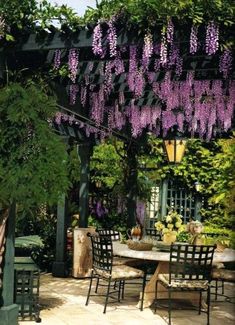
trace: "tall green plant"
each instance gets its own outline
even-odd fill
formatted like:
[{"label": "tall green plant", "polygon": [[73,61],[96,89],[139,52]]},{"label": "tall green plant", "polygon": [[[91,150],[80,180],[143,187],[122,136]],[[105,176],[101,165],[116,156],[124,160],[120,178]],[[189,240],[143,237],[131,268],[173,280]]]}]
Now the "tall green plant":
[{"label": "tall green plant", "polygon": [[1,89],[0,94],[0,204],[3,206],[8,206],[14,201],[22,205],[26,210],[33,206],[47,203],[51,205],[57,202],[61,194],[67,191],[69,184],[66,166],[67,158],[67,154],[65,145],[54,131],[50,124],[50,120],[54,115],[56,108],[56,101],[45,93],[43,89],[33,84],[29,84],[24,87],[17,83],[13,83]]}]

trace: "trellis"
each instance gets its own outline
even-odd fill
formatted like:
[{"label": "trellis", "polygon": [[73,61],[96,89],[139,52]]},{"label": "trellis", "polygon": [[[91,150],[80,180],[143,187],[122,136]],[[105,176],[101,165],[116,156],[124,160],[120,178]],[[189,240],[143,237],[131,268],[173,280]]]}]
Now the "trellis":
[{"label": "trellis", "polygon": [[[75,33],[68,29],[57,33],[53,28],[48,32],[44,31],[37,34],[23,33],[13,44],[7,44],[1,41],[0,48],[0,78],[6,77],[7,69],[20,71],[20,69],[40,70],[46,75],[53,64],[55,52],[60,48],[62,61],[67,62],[67,56],[71,49],[79,50],[79,73],[76,77],[76,83],[86,83],[86,76],[89,75],[89,80],[93,85],[93,90],[97,93],[105,80],[105,76],[100,73],[102,66],[108,66],[108,62],[113,62],[114,58],[107,55],[102,58],[93,54],[92,47],[94,26],[79,27]],[[70,105],[68,94],[69,87],[74,85],[66,75],[63,79],[57,74],[51,74],[54,83],[54,87],[58,97],[58,108],[59,114],[53,122],[56,130],[62,134],[74,138],[81,144],[80,153],[82,162],[80,192],[81,218],[82,226],[86,226],[87,220],[87,206],[89,175],[89,168],[90,148],[100,137],[113,134],[128,142],[143,145],[139,140],[140,133],[136,132],[136,141],[132,139],[131,128],[131,123],[123,125],[119,129],[109,126],[107,113],[101,121],[93,120],[89,114],[90,104],[88,100],[84,106],[78,98],[74,105]],[[129,71],[130,51],[129,47],[136,45],[139,49],[143,49],[144,39],[134,30],[126,31],[124,26],[117,26],[117,48],[129,46],[122,54],[123,70],[120,74],[112,75],[109,81],[112,85],[111,92],[105,100],[105,105],[113,109],[106,112],[112,111],[122,92],[124,98],[119,103],[122,108],[121,113],[126,106],[134,105],[136,110],[145,106],[151,107],[158,106],[161,102],[155,87],[151,87],[154,83],[159,84],[165,81],[167,73],[166,69],[162,68],[157,72],[154,68],[154,59],[150,58],[148,74],[141,96],[134,96],[127,79]],[[188,24],[176,27],[175,43],[180,47],[183,60],[182,76],[177,76],[174,69],[170,73],[170,81],[183,82],[189,77],[189,72],[193,71],[195,80],[222,80],[222,85],[230,88],[230,93],[224,93],[234,100],[234,81],[235,77],[234,64],[228,79],[224,79],[222,74],[219,70],[219,60],[220,50],[213,55],[208,55],[202,50],[193,55],[188,52],[189,42]],[[66,275],[65,257],[64,252],[65,232],[66,202],[63,206],[58,208],[58,223],[61,227],[59,233],[63,233],[57,244],[57,258],[54,268],[54,274],[62,276]],[[135,169],[130,176],[128,208],[131,212],[129,226],[135,222],[134,210],[136,197],[132,188],[137,175]],[[13,301],[7,291],[12,280],[8,281],[13,270],[9,266],[9,270],[4,270],[4,277],[6,305],[10,305]],[[227,125],[223,126],[220,131],[216,130],[216,136],[221,136],[232,129],[231,120],[234,117],[230,114]],[[161,43],[161,25],[153,33],[153,43]],[[11,239],[7,247],[7,259],[12,261],[13,253],[13,243]],[[129,162],[135,165],[135,149],[129,155]],[[158,138],[165,135],[161,124],[157,133]],[[101,40],[104,47],[108,47],[108,40],[107,35]],[[181,128],[185,136],[191,135],[191,130]],[[104,22],[103,30],[107,31],[108,25]],[[88,126],[91,135],[88,134],[87,129],[84,125]],[[198,136],[197,129],[194,136]],[[235,32],[231,27],[231,33]],[[163,111],[167,112],[165,106]],[[147,127],[143,128],[145,133]],[[10,229],[13,230],[14,224]]]}]

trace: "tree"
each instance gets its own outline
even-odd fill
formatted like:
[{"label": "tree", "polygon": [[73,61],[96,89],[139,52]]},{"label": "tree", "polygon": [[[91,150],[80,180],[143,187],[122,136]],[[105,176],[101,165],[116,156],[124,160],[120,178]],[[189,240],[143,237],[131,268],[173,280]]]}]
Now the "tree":
[{"label": "tree", "polygon": [[56,109],[56,101],[47,95],[44,90],[31,83],[25,85],[24,87],[17,83],[13,83],[1,89],[0,96],[0,203],[2,207],[7,207],[13,202],[23,205],[25,209],[33,206],[47,203],[51,205],[57,201],[61,194],[67,191],[69,184],[66,167],[67,155],[65,145],[54,131],[50,121]]}]

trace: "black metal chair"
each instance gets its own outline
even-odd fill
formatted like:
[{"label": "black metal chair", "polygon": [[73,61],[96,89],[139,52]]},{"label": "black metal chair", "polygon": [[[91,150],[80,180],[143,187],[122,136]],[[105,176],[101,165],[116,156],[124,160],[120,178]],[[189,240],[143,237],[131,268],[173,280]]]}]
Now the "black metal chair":
[{"label": "black metal chair", "polygon": [[[106,308],[110,298],[115,299],[114,294],[117,294],[117,301],[120,302],[121,298],[122,287],[126,280],[131,280],[142,279],[142,295],[140,307],[140,310],[143,310],[143,302],[145,285],[146,281],[146,277],[144,272],[138,269],[124,265],[113,266],[113,251],[112,240],[110,236],[102,235],[93,235],[87,234],[91,238],[92,248],[92,254],[93,258],[91,278],[87,296],[86,305],[88,305],[91,294],[93,279],[97,279],[102,280],[107,283],[106,286],[106,294],[99,294],[95,288],[95,295],[105,296],[105,300],[103,313],[106,313]],[[114,288],[112,285],[114,282],[116,285]]]},{"label": "black metal chair", "polygon": [[216,267],[213,267],[212,272],[212,280],[215,281],[215,285],[211,287],[214,287],[215,289],[215,293],[214,291],[215,297],[216,302],[218,298],[218,296],[221,297],[225,298],[225,301],[232,303],[235,303],[235,296],[229,296],[225,294],[225,290],[224,286],[225,282],[235,283],[235,270],[226,269],[225,267],[220,268]]},{"label": "black metal chair", "polygon": [[157,229],[153,228],[145,228],[145,234],[146,236],[150,236],[157,240],[157,241],[161,241],[161,235]]},{"label": "black metal chair", "polygon": [[96,231],[99,235],[103,235],[110,236],[112,241],[119,241],[120,239],[120,233],[118,231],[111,229],[109,229],[97,228]]},{"label": "black metal chair", "polygon": [[[216,301],[218,296],[222,296],[226,297],[224,293],[224,282],[226,281],[227,275],[228,272],[226,271],[225,266],[223,263],[217,263],[213,265],[212,272],[212,280],[216,281],[215,282],[215,285],[211,285],[211,288],[215,288],[214,292],[210,292],[215,295],[215,299]],[[221,237],[228,239],[229,239],[229,235],[225,233],[221,234],[222,233],[211,233],[203,232],[202,234],[205,238],[207,240],[211,240],[213,241],[208,243],[212,245],[212,243],[216,245],[218,250],[218,244],[217,240]]]},{"label": "black metal chair", "polygon": [[200,293],[199,306],[199,315],[201,312],[202,296],[202,292],[207,292],[207,325],[209,325],[210,309],[210,287],[212,266],[212,262],[215,249],[216,246],[202,245],[190,245],[172,244],[170,251],[169,274],[159,274],[158,279],[156,282],[155,301],[155,314],[157,307],[157,301],[158,287],[159,283],[165,287],[168,291],[168,305],[169,325],[171,324],[171,293],[174,291],[197,291]]},{"label": "black metal chair", "polygon": [[[148,276],[153,274],[155,271],[157,266],[157,262],[153,261],[143,260],[135,258],[131,258],[114,256],[113,259],[113,265],[117,266],[118,265],[126,265],[132,267],[137,268],[141,270],[145,273],[146,277],[146,282]],[[110,236],[112,241],[116,241],[120,240],[120,234],[118,231],[111,229],[102,229],[97,228],[96,231],[99,235],[103,235]],[[122,299],[124,299],[124,295],[125,287],[126,282],[124,280],[122,283],[122,289],[121,296],[122,294]],[[97,281],[96,292],[97,292],[99,284],[99,279],[97,279]],[[128,284],[136,285],[138,283],[136,283],[132,281]],[[115,282],[114,287],[116,287],[116,283]]]}]

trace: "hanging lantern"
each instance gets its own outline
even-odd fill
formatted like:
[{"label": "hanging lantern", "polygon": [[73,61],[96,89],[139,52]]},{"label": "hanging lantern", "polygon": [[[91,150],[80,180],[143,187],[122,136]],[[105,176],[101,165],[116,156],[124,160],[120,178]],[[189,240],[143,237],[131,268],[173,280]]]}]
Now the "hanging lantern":
[{"label": "hanging lantern", "polygon": [[184,155],[185,150],[187,141],[186,139],[178,138],[180,137],[175,137],[175,138],[163,140],[164,144],[165,150],[167,154],[168,161],[172,163],[180,163]]},{"label": "hanging lantern", "polygon": [[196,192],[200,192],[201,190],[201,185],[197,180],[195,183],[195,188]]}]

